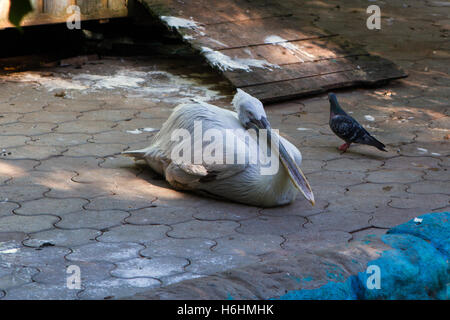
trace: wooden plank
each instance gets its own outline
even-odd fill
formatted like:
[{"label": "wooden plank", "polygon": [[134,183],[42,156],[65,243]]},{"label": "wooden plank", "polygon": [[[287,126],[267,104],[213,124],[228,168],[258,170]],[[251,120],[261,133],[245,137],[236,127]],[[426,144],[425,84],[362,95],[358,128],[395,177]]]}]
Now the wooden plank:
[{"label": "wooden plank", "polygon": [[281,2],[273,0],[230,0],[225,2],[218,0],[140,0],[156,17],[167,16],[188,19],[197,23],[197,27],[181,27],[172,29],[194,48],[198,50],[214,68],[218,69],[235,87],[241,87],[263,101],[275,101],[308,94],[322,92],[328,88],[338,88],[350,86],[371,84],[407,76],[402,70],[387,60],[369,55],[363,48],[350,42],[338,35],[318,29],[313,23],[314,17],[300,13],[292,7],[297,4],[291,1]]},{"label": "wooden plank", "polygon": [[[295,17],[278,16],[276,17],[269,17],[264,19],[248,20],[210,25],[203,26],[207,32],[192,29],[179,29],[180,34],[189,36],[193,38],[191,42],[195,47],[200,47],[205,46],[215,50],[219,50],[265,44],[265,41],[268,36],[275,35],[288,41],[312,39],[329,36],[329,33],[307,24]],[[201,33],[205,32],[205,36]]]},{"label": "wooden plank", "polygon": [[290,14],[276,1],[270,0],[254,0],[236,1],[230,0],[226,1],[220,0],[186,0],[182,1],[176,0],[140,0],[150,11],[159,16],[174,16],[189,19],[195,16],[195,21],[203,25],[209,25],[218,24],[226,22],[241,21],[259,19]]},{"label": "wooden plank", "polygon": [[[68,6],[75,4],[80,6],[81,11],[80,20],[90,20],[103,19],[128,16],[128,11],[127,6],[128,0],[104,0],[100,1],[94,0],[32,0],[34,11],[25,17],[20,25],[24,26],[59,23],[64,23],[72,15],[66,12]],[[8,22],[9,1],[5,0],[0,0],[0,29],[14,27]],[[107,7],[104,7],[105,3],[107,3]]]},{"label": "wooden plank", "polygon": [[263,102],[267,103],[296,98],[309,95],[322,93],[332,89],[336,89],[354,86],[373,86],[380,83],[384,83],[388,80],[406,77],[404,73],[392,64],[390,69],[383,67],[365,70],[356,70],[346,71],[297,79],[251,86],[245,87],[246,92],[257,97]]},{"label": "wooden plank", "polygon": [[278,69],[272,69],[272,71],[265,70],[263,71],[257,70],[253,72],[238,71],[230,72],[224,72],[224,75],[237,87],[243,88],[248,86],[285,81],[296,80],[294,79],[305,78],[332,73],[355,70],[369,70],[380,66],[387,67],[391,67],[394,65],[389,61],[381,58],[364,55],[353,56],[310,62],[290,64]]},{"label": "wooden plank", "polygon": [[[319,60],[338,58],[353,55],[363,55],[368,53],[364,50],[355,46],[345,47],[339,44],[339,37],[327,37],[329,38],[314,39],[288,42],[290,45],[294,46],[295,50],[285,48],[278,45],[267,45],[249,46],[245,48],[231,49],[224,49],[219,51],[230,57],[242,59],[254,58],[255,59],[263,59],[269,62],[280,66],[302,62],[321,61]],[[255,68],[254,72],[259,72]]]}]

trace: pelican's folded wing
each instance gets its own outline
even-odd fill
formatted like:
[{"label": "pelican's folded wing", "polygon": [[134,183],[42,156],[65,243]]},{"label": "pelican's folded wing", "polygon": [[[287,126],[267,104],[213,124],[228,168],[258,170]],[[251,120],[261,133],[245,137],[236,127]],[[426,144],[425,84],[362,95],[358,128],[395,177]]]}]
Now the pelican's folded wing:
[{"label": "pelican's folded wing", "polygon": [[172,162],[166,173],[166,176],[170,169],[170,175],[178,182],[184,184],[190,184],[194,182],[201,182],[203,183],[212,181],[217,180],[225,179],[235,175],[243,171],[247,166],[247,164],[200,164],[192,164],[183,162],[179,163]]}]

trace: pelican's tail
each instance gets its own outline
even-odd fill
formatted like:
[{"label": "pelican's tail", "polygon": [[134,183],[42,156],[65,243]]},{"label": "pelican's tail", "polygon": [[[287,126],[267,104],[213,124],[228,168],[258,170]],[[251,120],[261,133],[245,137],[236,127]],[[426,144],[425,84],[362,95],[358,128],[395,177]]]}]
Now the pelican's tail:
[{"label": "pelican's tail", "polygon": [[144,159],[146,154],[148,154],[149,150],[149,147],[146,148],[138,150],[135,150],[125,151],[121,153],[122,155],[130,157],[134,157],[137,160]]}]

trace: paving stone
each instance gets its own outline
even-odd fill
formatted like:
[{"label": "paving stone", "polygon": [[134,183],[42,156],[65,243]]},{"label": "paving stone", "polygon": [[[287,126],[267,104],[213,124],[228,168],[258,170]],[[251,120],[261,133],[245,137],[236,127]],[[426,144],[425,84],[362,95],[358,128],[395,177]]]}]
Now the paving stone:
[{"label": "paving stone", "polygon": [[4,199],[1,203],[0,201],[0,217],[10,216],[13,214],[13,210],[19,208],[19,205],[15,203],[9,202],[4,202]]},{"label": "paving stone", "polygon": [[253,264],[259,262],[260,260],[258,257],[250,255],[234,255],[226,254],[213,253],[200,257],[201,258],[191,260],[191,264],[184,269],[187,271],[195,274],[208,275],[213,274],[219,272],[244,266]]},{"label": "paving stone", "polygon": [[268,234],[249,235],[237,234],[231,235],[216,239],[217,245],[213,247],[213,252],[224,254],[251,255],[258,255],[273,251],[281,250],[281,243],[285,241],[281,236]]},{"label": "paving stone", "polygon": [[54,285],[49,285],[37,283],[30,283],[7,291],[6,296],[2,299],[7,300],[73,300],[77,299],[77,292],[81,290],[69,289],[62,284]]},{"label": "paving stone", "polygon": [[372,228],[374,227],[355,232],[351,234],[352,237],[350,241],[355,242],[361,242],[367,244],[371,243],[375,237],[385,235],[388,229],[378,228]]},{"label": "paving stone", "polygon": [[48,215],[30,216],[22,216],[14,215],[0,218],[0,232],[22,232],[27,233],[40,231],[52,228],[54,223],[55,223],[59,220],[57,217]]},{"label": "paving stone", "polygon": [[159,287],[161,282],[155,279],[149,278],[138,278],[126,279],[109,277],[110,278],[88,283],[86,287],[78,296],[80,299],[95,300],[99,300],[118,299],[128,297],[138,292],[144,292],[152,288]]},{"label": "paving stone", "polygon": [[97,262],[91,262],[78,261],[74,262],[67,262],[64,264],[60,264],[46,268],[37,273],[32,276],[33,281],[38,283],[50,285],[59,285],[64,286],[67,282],[67,278],[71,275],[67,271],[70,266],[76,266],[80,268],[80,275],[81,285],[84,289],[90,282],[101,281],[110,278],[110,271],[115,267],[113,263]]},{"label": "paving stone", "polygon": [[169,238],[167,237],[159,240],[155,240],[147,244],[147,248],[141,251],[140,250],[140,255],[149,258],[157,257],[162,256],[170,256],[181,257],[190,259],[200,257],[211,252],[211,247],[217,244],[213,240],[195,238],[187,239],[181,239]]},{"label": "paving stone", "polygon": [[450,169],[450,157],[444,157],[439,159],[442,161],[439,163],[440,168],[441,167],[443,167],[448,169],[449,167]]},{"label": "paving stone", "polygon": [[410,194],[408,193],[403,196],[397,197],[392,197],[388,204],[391,207],[401,209],[410,209],[423,208],[425,211],[428,207],[434,209],[441,208],[447,206],[450,202],[449,196],[442,194]]},{"label": "paving stone", "polygon": [[156,206],[158,207],[153,207],[141,209],[132,212],[131,216],[125,219],[126,222],[131,224],[138,225],[142,225],[163,224],[167,225],[193,220],[193,214],[197,212],[196,210],[190,208],[176,207],[170,207]]},{"label": "paving stone", "polygon": [[66,198],[70,197],[83,198],[94,198],[113,194],[113,189],[111,186],[99,184],[84,184],[68,181],[60,184],[60,188],[56,189],[52,189],[45,194],[47,196],[53,198]]},{"label": "paving stone", "polygon": [[51,159],[42,160],[40,164],[36,168],[37,170],[42,171],[52,171],[59,170],[72,171],[76,171],[81,169],[85,169],[98,168],[98,164],[103,160],[93,157],[74,158],[66,156],[58,156],[60,157],[49,158]]},{"label": "paving stone", "polygon": [[[143,142],[150,146],[150,138],[155,134],[151,133],[147,133],[149,134],[144,133],[136,135],[125,131],[112,131],[108,132],[93,134],[91,139],[89,139],[89,142],[98,143],[116,143],[120,142],[120,143],[129,145],[129,144],[137,142]],[[137,128],[133,129],[134,130]]]},{"label": "paving stone", "polygon": [[132,210],[150,207],[153,205],[153,201],[157,198],[141,199],[135,199],[133,202],[132,199],[123,198],[115,196],[116,197],[101,197],[93,199],[86,207],[87,209],[92,210]]},{"label": "paving stone", "polygon": [[52,245],[72,248],[77,246],[95,242],[95,237],[100,236],[102,232],[89,229],[66,230],[60,229],[51,229],[53,230],[44,231],[30,234],[30,238],[24,241],[24,245],[32,247],[39,247],[43,245]]},{"label": "paving stone", "polygon": [[93,134],[102,132],[111,131],[112,127],[113,127],[115,122],[98,120],[94,121],[80,120],[65,122],[58,125],[58,127],[53,131],[61,133],[80,133]]},{"label": "paving stone", "polygon": [[404,195],[407,187],[407,185],[395,183],[381,183],[377,184],[369,183],[364,183],[357,185],[348,187],[346,191],[346,195],[350,197],[363,197],[368,200],[367,198],[381,196],[384,198],[388,197],[399,196]]},{"label": "paving stone", "polygon": [[213,205],[209,204],[200,206],[198,206],[197,210],[192,214],[196,219],[203,220],[213,221],[218,220],[229,220],[238,221],[247,219],[255,217],[259,214],[260,209],[256,207],[244,206],[239,204],[220,202],[218,202]]},{"label": "paving stone", "polygon": [[101,119],[105,121],[113,121],[130,120],[134,118],[134,115],[138,112],[135,110],[92,110],[94,111],[89,111],[83,112],[81,117],[78,119],[83,121],[86,120],[90,120],[95,121],[99,119]]},{"label": "paving stone", "polygon": [[421,180],[424,174],[422,171],[414,170],[380,170],[373,172],[369,173],[365,180],[369,182],[378,183],[406,183],[415,182]]},{"label": "paving stone", "polygon": [[141,128],[153,128],[157,129],[161,128],[161,124],[165,120],[160,118],[153,119],[145,118],[147,119],[137,118],[133,118],[132,120],[128,121],[120,121],[117,123],[117,127],[114,128],[118,130],[124,132],[130,131]]},{"label": "paving stone", "polygon": [[21,215],[31,215],[48,214],[60,216],[60,217],[64,215],[82,210],[84,205],[85,205],[89,202],[85,199],[75,198],[60,199],[50,198],[41,198],[33,201],[21,202],[21,207],[15,210],[15,212]]},{"label": "paving stone", "polygon": [[286,235],[290,233],[294,233],[302,230],[302,225],[308,221],[305,218],[297,216],[285,216],[281,217],[263,216],[265,217],[260,217],[243,221],[240,222],[241,226],[235,230],[238,232],[247,235]]},{"label": "paving stone", "polygon": [[98,101],[95,99],[86,99],[78,98],[76,99],[67,99],[55,101],[51,101],[47,106],[44,107],[45,111],[54,112],[78,112],[76,113],[90,111],[99,109],[103,103]]},{"label": "paving stone", "polygon": [[369,220],[371,219],[371,216],[365,213],[347,211],[334,212],[326,212],[316,215],[309,217],[309,222],[303,226],[307,229],[320,231],[329,230],[334,230],[348,232],[352,232],[360,229],[365,228],[370,226]]},{"label": "paving stone", "polygon": [[400,147],[400,154],[408,156],[423,156],[425,155],[430,156],[434,153],[441,153],[445,155],[448,154],[448,143],[441,141],[436,142],[428,141],[421,143],[416,143],[405,145]]},{"label": "paving stone", "polygon": [[373,219],[370,220],[370,224],[374,227],[381,228],[391,228],[395,226],[406,222],[412,219],[425,213],[423,209],[413,208],[415,209],[408,209],[386,208],[381,208],[373,213]]},{"label": "paving stone", "polygon": [[386,160],[385,164],[384,164],[383,168],[388,169],[404,169],[406,168],[411,169],[424,170],[422,169],[436,168],[438,167],[439,160],[431,157],[407,157],[401,156],[390,159]]},{"label": "paving stone", "polygon": [[200,278],[205,276],[205,275],[190,273],[192,272],[184,272],[182,273],[169,276],[165,276],[158,279],[162,282],[162,287],[163,287],[176,283],[188,280]]},{"label": "paving stone", "polygon": [[27,283],[31,283],[33,274],[40,272],[36,268],[24,267],[23,266],[5,267],[0,265],[0,288],[8,291],[12,288],[18,287],[23,285]]},{"label": "paving stone", "polygon": [[116,226],[121,225],[125,218],[129,216],[128,212],[117,210],[96,211],[88,210],[84,210],[64,215],[60,221],[56,224],[56,227],[67,229],[92,228],[93,229],[102,230]]},{"label": "paving stone", "polygon": [[73,177],[76,173],[68,171],[64,171],[56,170],[50,173],[34,170],[29,172],[25,175],[19,177],[15,177],[7,183],[10,186],[25,186],[34,185],[39,186],[39,185],[48,187],[49,188],[58,188],[61,184],[61,182],[68,181]]},{"label": "paving stone", "polygon": [[303,171],[305,175],[307,175],[311,173],[319,171],[324,167],[326,163],[325,161],[315,160],[308,160],[304,159],[306,160],[302,160],[301,169]]},{"label": "paving stone", "polygon": [[285,236],[286,241],[281,244],[282,249],[291,250],[295,252],[302,250],[311,249],[309,250],[321,248],[322,249],[331,248],[339,244],[344,244],[348,242],[352,237],[350,233],[343,231],[337,231],[329,230],[326,232],[317,232],[317,230],[313,228],[314,229],[305,229],[300,231],[296,233],[289,234]]},{"label": "paving stone", "polygon": [[121,184],[122,181],[126,181],[132,179],[136,179],[137,172],[135,171],[123,169],[119,170],[109,169],[98,167],[97,168],[81,170],[78,174],[71,179],[75,182],[84,183],[114,183]]},{"label": "paving stone", "polygon": [[422,181],[410,185],[410,186],[407,191],[410,193],[429,194],[445,194],[450,195],[450,183],[447,182],[449,181]]},{"label": "paving stone", "polygon": [[151,199],[153,197],[152,203],[159,206],[164,206],[187,207],[196,208],[200,206],[208,206],[206,205],[214,206],[222,202],[190,193],[177,191],[171,188],[167,182],[158,178],[159,180],[152,179],[156,175],[152,173],[152,178],[143,175],[146,174],[150,174],[148,171],[143,174],[139,175],[137,179],[147,179],[145,180],[134,180],[127,184],[121,185],[116,192],[122,194],[127,197],[133,196],[135,198]]},{"label": "paving stone", "polygon": [[49,158],[53,156],[58,156],[62,154],[68,148],[57,146],[42,146],[24,145],[26,146],[21,146],[7,149],[9,150],[6,150],[12,154],[1,155],[2,158],[9,159],[26,159],[43,160]]},{"label": "paving stone", "polygon": [[354,185],[360,183],[364,181],[365,174],[360,172],[353,172],[348,170],[346,171],[332,171],[322,170],[322,171],[310,174],[309,174],[307,178],[313,189],[313,186],[325,184],[333,185],[346,186]]},{"label": "paving stone", "polygon": [[35,146],[54,146],[65,147],[77,145],[86,144],[88,139],[92,136],[86,134],[82,134],[76,133],[72,134],[68,134],[50,133],[51,134],[46,134],[38,136],[33,138],[33,141],[28,142],[27,144]]},{"label": "paving stone", "polygon": [[[293,203],[285,206],[272,208],[265,208],[260,210],[260,215],[267,216],[280,217],[289,215],[305,217],[319,213],[325,211],[329,204],[328,202],[318,197],[314,206],[311,206],[310,202],[305,201],[301,195],[299,195],[297,200]],[[315,196],[317,196],[316,190],[313,189],[313,192],[315,192]]]},{"label": "paving stone", "polygon": [[70,251],[69,249],[58,247],[47,246],[40,248],[33,248],[23,247],[19,242],[10,242],[6,246],[2,244],[3,252],[0,256],[0,265],[5,265],[9,267],[18,267],[25,266],[38,269],[43,270],[52,266],[63,265],[65,262],[64,258]]},{"label": "paving stone", "polygon": [[100,144],[89,143],[81,145],[70,147],[68,151],[64,155],[75,157],[87,156],[104,157],[115,155],[119,154],[127,148],[127,146],[123,144]]},{"label": "paving stone", "polygon": [[0,232],[0,245],[2,245],[6,242],[20,242],[27,238],[28,237],[27,234],[26,234],[22,232]]},{"label": "paving stone", "polygon": [[338,159],[330,160],[326,162],[325,168],[328,170],[343,171],[358,171],[363,172],[376,169],[382,166],[383,162],[378,160],[368,159],[356,159],[340,158]]},{"label": "paving stone", "polygon": [[56,128],[56,124],[46,123],[32,123],[34,124],[17,122],[13,123],[0,125],[0,135],[5,136],[23,135],[28,136],[33,136],[52,132],[52,129]]},{"label": "paving stone", "polygon": [[139,251],[145,248],[144,246],[136,243],[125,242],[111,243],[98,242],[96,243],[88,244],[73,249],[72,253],[66,256],[66,260],[77,262],[75,261],[88,262],[96,262],[101,261],[114,263],[114,262],[132,259],[139,257]]},{"label": "paving stone", "polygon": [[143,258],[137,258],[115,263],[117,268],[111,271],[111,274],[116,277],[125,278],[130,278],[145,277],[158,278],[182,272],[184,267],[188,265],[189,261],[185,259],[176,257],[156,257],[151,259]]},{"label": "paving stone", "polygon": [[98,240],[102,242],[131,242],[146,243],[150,241],[164,238],[166,234],[170,229],[170,227],[163,225],[132,225],[129,224],[111,228],[104,232],[102,236],[98,237]]},{"label": "paving stone", "polygon": [[[3,113],[0,117],[0,125],[17,122],[18,119],[22,117],[22,115],[18,113],[7,113],[9,114]],[[1,110],[3,111],[5,108],[5,106],[4,105],[0,105]]]},{"label": "paving stone", "polygon": [[195,220],[181,223],[172,226],[172,230],[168,232],[168,236],[176,238],[202,238],[213,239],[234,233],[239,224],[235,222],[231,221],[206,221]]},{"label": "paving stone", "polygon": [[19,122],[27,122],[32,123],[41,122],[50,123],[54,123],[58,124],[67,121],[77,120],[75,119],[81,114],[77,112],[63,112],[51,111],[53,112],[45,111],[39,111],[37,112],[27,113],[23,115]]},{"label": "paving stone", "polygon": [[7,152],[9,152],[8,148],[13,147],[15,147],[23,145],[28,141],[32,140],[31,139],[30,137],[17,135],[18,136],[9,136],[5,139],[2,138],[2,140],[0,143],[0,150],[4,150]]},{"label": "paving stone", "polygon": [[14,160],[0,159],[0,176],[7,177],[20,177],[28,174],[28,171],[32,171],[35,166],[39,165],[39,161],[35,160]]},{"label": "paving stone", "polygon": [[450,181],[450,169],[444,168],[431,168],[427,170],[425,170],[425,174],[424,178],[425,180],[436,181],[436,180],[441,181]]}]

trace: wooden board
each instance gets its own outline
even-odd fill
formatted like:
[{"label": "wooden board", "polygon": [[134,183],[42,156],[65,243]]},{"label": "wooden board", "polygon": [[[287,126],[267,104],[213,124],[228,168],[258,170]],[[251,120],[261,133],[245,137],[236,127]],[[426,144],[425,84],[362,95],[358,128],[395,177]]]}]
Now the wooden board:
[{"label": "wooden board", "polygon": [[[127,5],[129,0],[31,0],[34,11],[26,15],[21,25],[25,26],[46,24],[59,23],[64,23],[72,14],[67,12],[67,8],[72,5],[77,5],[80,9],[80,17],[81,21],[86,20],[92,20],[122,17],[126,17],[128,13]],[[0,29],[14,27],[8,22],[9,4],[9,0],[0,0]]]},{"label": "wooden board", "polygon": [[[202,54],[211,65],[218,70],[236,87],[241,88],[265,102],[273,102],[322,92],[332,89],[354,86],[374,85],[407,76],[404,71],[388,60],[368,54],[364,49],[348,41],[339,35],[322,30],[314,26],[310,15],[300,13],[292,14],[293,10],[289,10],[290,2],[271,0],[140,0],[155,18],[159,19]],[[254,59],[267,62],[266,66],[252,67],[245,69],[221,67],[208,53],[220,54],[227,59],[240,62]],[[183,18],[196,23],[195,27],[172,27],[164,16]],[[282,38],[280,42],[270,43],[274,36]],[[294,5],[301,5],[301,1],[297,1]]]}]

